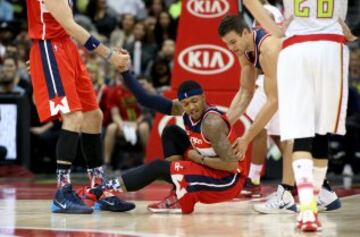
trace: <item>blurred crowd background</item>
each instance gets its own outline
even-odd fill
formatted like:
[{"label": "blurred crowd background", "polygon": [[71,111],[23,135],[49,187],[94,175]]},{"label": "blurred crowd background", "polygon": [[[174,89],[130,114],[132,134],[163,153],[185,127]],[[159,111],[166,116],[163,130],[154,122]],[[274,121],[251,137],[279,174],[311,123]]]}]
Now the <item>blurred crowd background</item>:
[{"label": "blurred crowd background", "polygon": [[[73,0],[73,8],[75,20],[107,45],[114,48],[124,48],[130,52],[132,60],[132,68],[138,79],[149,92],[161,94],[171,86],[171,77],[175,48],[178,21],[181,16],[181,6],[185,0]],[[104,114],[103,130],[105,167],[110,171],[126,169],[141,164],[145,155],[147,143],[153,120],[154,112],[140,106],[133,95],[122,83],[120,75],[100,58],[94,54],[89,53],[80,46],[79,49],[92,79],[100,107]],[[31,42],[27,34],[26,6],[24,0],[0,0],[0,102],[5,97],[18,96],[23,97],[28,101],[29,113],[23,117],[29,120],[30,126],[30,157],[29,168],[36,173],[53,173],[56,167],[55,162],[55,149],[57,137],[61,124],[57,121],[40,124],[32,99],[31,78],[26,68]],[[360,171],[360,46],[358,41],[349,45],[351,53],[349,80],[349,102],[347,123],[348,133],[343,137],[333,137],[331,143],[331,151],[330,172],[350,174]],[[360,1],[350,0],[347,22],[355,35],[360,35]],[[3,156],[7,153],[0,140],[0,164],[6,163]],[[268,1],[281,9],[281,1]],[[78,167],[82,167],[82,159],[77,159]]]}]

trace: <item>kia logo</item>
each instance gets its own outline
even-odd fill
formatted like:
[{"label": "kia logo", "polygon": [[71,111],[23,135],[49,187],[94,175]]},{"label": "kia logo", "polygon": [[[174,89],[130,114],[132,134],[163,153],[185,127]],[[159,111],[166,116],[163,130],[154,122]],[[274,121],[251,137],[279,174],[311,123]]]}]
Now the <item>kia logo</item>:
[{"label": "kia logo", "polygon": [[180,52],[178,59],[178,61],[182,68],[192,73],[203,75],[207,75],[216,74],[224,72],[233,66],[234,62],[234,58],[233,54],[226,49],[222,47],[216,45],[206,44],[201,45],[197,45],[187,48]]},{"label": "kia logo", "polygon": [[219,17],[226,14],[229,10],[230,7],[228,2],[226,1],[228,0],[192,0],[188,1],[186,6],[189,12],[195,16],[202,18],[214,18]]}]

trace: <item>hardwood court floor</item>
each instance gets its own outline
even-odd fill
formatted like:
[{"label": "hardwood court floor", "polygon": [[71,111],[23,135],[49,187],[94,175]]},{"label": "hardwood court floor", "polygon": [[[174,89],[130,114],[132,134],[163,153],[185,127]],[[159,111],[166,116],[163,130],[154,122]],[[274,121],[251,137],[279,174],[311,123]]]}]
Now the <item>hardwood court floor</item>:
[{"label": "hardwood court floor", "polygon": [[[142,191],[132,194],[126,194],[121,197],[135,201],[137,207],[134,211],[127,213],[96,212],[90,215],[76,215],[52,214],[49,209],[54,189],[54,184],[45,184],[30,182],[12,182],[0,180],[0,236],[10,236],[14,235],[21,236],[224,236],[254,236],[258,237],[267,236],[327,236],[347,236],[351,237],[360,236],[360,189],[356,188],[349,191],[338,190],[340,194],[355,194],[342,198],[342,209],[332,213],[322,213],[320,217],[324,230],[318,233],[304,234],[296,231],[294,227],[296,215],[289,214],[283,215],[261,215],[252,210],[252,206],[256,201],[240,198],[231,202],[209,205],[198,204],[194,213],[190,215],[150,214],[146,209],[147,204],[154,200],[159,200],[167,194],[168,187],[164,184],[154,184]],[[264,191],[268,193],[275,188],[267,186]]]}]

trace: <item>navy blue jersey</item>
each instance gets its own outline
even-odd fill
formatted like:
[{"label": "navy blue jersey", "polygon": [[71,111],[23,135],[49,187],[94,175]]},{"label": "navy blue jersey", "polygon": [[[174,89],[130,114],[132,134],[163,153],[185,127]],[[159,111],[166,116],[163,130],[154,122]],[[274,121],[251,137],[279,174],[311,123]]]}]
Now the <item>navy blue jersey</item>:
[{"label": "navy blue jersey", "polygon": [[186,132],[188,136],[193,148],[197,150],[201,155],[211,157],[217,156],[211,144],[203,134],[202,129],[201,131],[202,122],[206,117],[210,113],[216,114],[223,118],[226,123],[227,123],[229,127],[229,132],[228,137],[231,144],[236,139],[236,135],[229,122],[224,112],[220,111],[215,107],[209,107],[203,114],[200,119],[196,121],[192,121],[191,117],[185,113],[183,115],[183,120],[185,127]]},{"label": "navy blue jersey", "polygon": [[259,60],[260,54],[260,48],[261,44],[265,38],[266,38],[271,35],[265,31],[265,30],[261,28],[257,28],[253,30],[254,49],[250,51],[246,51],[245,54],[246,58],[257,68],[261,70],[262,70],[261,67]]}]

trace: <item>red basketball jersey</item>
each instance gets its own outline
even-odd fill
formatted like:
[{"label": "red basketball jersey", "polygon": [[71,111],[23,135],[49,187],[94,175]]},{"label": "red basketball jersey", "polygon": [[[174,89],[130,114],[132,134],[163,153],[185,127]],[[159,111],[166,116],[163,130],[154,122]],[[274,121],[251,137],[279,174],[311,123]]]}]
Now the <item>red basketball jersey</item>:
[{"label": "red basketball jersey", "polygon": [[[64,29],[55,19],[49,12],[46,7],[43,0],[26,0],[27,5],[28,27],[28,33],[30,38],[37,40],[47,40],[51,39],[62,38],[68,36]],[[69,2],[69,7],[71,4],[71,0]]]}]

